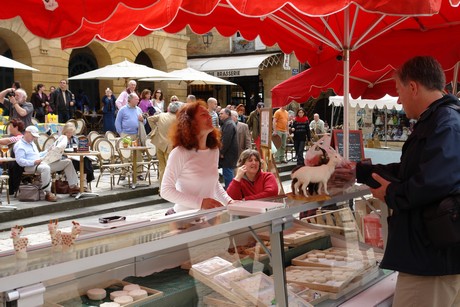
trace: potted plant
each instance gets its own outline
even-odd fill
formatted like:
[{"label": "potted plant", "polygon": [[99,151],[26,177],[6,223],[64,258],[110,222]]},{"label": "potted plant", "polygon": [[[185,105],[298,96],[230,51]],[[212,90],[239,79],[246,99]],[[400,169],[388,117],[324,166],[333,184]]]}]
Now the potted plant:
[{"label": "potted plant", "polygon": [[129,137],[124,137],[122,140],[123,147],[126,148],[132,144],[132,142],[131,137],[127,136]]}]

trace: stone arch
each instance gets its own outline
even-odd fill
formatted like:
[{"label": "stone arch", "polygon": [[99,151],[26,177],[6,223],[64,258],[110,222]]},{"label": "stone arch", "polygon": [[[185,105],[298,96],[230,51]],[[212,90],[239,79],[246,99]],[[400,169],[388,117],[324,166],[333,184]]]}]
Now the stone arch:
[{"label": "stone arch", "polygon": [[[31,39],[31,36],[23,35],[22,31],[13,31],[3,26],[0,30],[0,54],[4,55],[29,66],[33,66],[32,59],[32,55],[28,43],[27,38]],[[17,69],[0,68],[0,73],[3,77],[0,81],[0,86],[1,90],[11,86],[13,80],[17,80],[21,82],[21,86],[25,89],[29,96],[29,98],[33,88],[33,75],[32,71]]]},{"label": "stone arch", "polygon": [[[134,63],[145,65],[149,67],[163,71],[167,71],[166,68],[166,62],[163,56],[156,50],[151,48],[147,48],[140,51],[136,57]],[[138,84],[138,88],[139,92],[146,88],[152,89],[152,93],[155,89],[160,87],[160,81],[155,82],[151,82],[139,81]]]},{"label": "stone arch", "polygon": [[[86,47],[72,50],[69,60],[69,77],[73,76],[99,68],[112,64],[112,60],[110,55],[106,48],[100,42],[93,42]],[[74,94],[78,96],[80,90],[83,90],[90,100],[90,108],[96,111],[100,109],[100,101],[107,87],[113,87],[113,80],[70,80],[69,85]]]}]

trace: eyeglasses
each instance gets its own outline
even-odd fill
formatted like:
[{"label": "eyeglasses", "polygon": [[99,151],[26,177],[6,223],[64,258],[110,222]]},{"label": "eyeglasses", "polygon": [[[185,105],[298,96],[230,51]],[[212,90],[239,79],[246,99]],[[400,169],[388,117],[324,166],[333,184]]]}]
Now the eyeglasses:
[{"label": "eyeglasses", "polygon": [[171,99],[171,101],[178,101],[178,99]]}]

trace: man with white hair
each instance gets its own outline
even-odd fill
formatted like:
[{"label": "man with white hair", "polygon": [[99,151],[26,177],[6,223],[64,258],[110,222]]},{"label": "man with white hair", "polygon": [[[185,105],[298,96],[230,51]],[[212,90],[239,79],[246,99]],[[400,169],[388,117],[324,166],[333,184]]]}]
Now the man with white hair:
[{"label": "man with white hair", "polygon": [[136,88],[137,84],[135,80],[130,80],[128,83],[128,87],[122,92],[116,100],[115,104],[116,104],[118,110],[120,110],[123,106],[127,105],[128,101],[128,95],[132,93],[136,93]]},{"label": "man with white hair", "polygon": [[239,121],[238,120],[238,112],[232,109],[231,114],[232,119],[235,123],[237,131],[238,149],[238,156],[239,158],[241,154],[244,150],[252,148],[251,147],[251,136],[250,134],[248,125]]},{"label": "man with white hair", "polygon": [[[21,88],[16,89],[12,88],[8,88],[0,92],[0,103],[4,104],[9,109],[10,119],[15,119],[13,118],[21,119],[24,124],[24,127],[31,125],[34,108],[32,103],[26,101],[27,99],[27,95],[25,91]],[[9,95],[8,99],[5,98]]]}]

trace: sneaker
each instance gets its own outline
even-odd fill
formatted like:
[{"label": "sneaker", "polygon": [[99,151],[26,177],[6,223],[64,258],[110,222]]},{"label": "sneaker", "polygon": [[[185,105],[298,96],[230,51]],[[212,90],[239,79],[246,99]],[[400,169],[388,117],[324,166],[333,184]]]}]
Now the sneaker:
[{"label": "sneaker", "polygon": [[143,181],[144,181],[144,179],[143,175],[138,175],[137,178],[138,180]]},{"label": "sneaker", "polygon": [[50,192],[47,192],[45,198],[46,201],[53,202],[57,202],[57,198],[55,194]]}]

